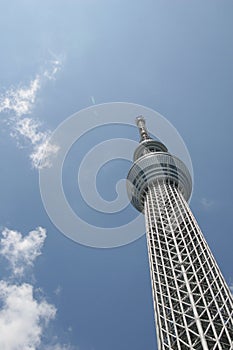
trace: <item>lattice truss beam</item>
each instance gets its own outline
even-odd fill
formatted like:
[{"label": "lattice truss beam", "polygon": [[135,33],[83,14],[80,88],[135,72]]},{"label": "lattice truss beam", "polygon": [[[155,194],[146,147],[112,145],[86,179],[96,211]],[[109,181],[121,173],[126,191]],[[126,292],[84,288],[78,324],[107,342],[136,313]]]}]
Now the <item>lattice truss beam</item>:
[{"label": "lattice truss beam", "polygon": [[232,297],[223,277],[197,223],[185,200],[174,184],[164,180],[155,180],[149,187],[145,195],[144,205],[147,233],[147,239],[152,285],[159,349],[181,350],[185,349],[202,350],[216,350],[233,349],[233,306]]}]

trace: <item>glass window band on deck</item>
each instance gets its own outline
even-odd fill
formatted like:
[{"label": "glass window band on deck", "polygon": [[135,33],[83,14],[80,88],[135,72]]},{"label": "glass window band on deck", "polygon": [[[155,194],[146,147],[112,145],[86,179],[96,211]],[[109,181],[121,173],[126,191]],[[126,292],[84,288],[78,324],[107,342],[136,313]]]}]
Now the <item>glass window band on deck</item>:
[{"label": "glass window band on deck", "polygon": [[181,192],[186,200],[188,200],[191,194],[192,188],[192,182],[190,174],[187,168],[183,162],[177,158],[173,156],[168,153],[162,152],[155,153],[149,153],[143,156],[136,161],[134,163],[129,172],[127,179],[129,183],[127,185],[127,189],[129,197],[132,203],[139,211],[143,211],[144,200],[143,199],[143,194],[146,191],[149,184],[158,179],[171,181],[178,186],[179,191]]}]

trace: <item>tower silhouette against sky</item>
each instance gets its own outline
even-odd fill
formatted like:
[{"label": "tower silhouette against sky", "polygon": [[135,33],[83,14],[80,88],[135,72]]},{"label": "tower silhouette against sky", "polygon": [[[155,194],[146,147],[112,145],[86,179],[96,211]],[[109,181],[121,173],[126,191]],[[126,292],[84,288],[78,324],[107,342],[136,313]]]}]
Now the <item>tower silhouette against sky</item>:
[{"label": "tower silhouette against sky", "polygon": [[129,172],[127,186],[128,194],[134,207],[145,214],[146,230],[151,279],[158,346],[158,350],[191,350],[214,350],[233,349],[233,303],[231,294],[227,285],[195,219],[187,203],[190,197],[192,189],[192,181],[188,169],[182,161],[169,153],[165,145],[151,138],[147,132],[144,117],[138,117],[136,121],[140,132],[141,140],[134,154],[134,162]]}]

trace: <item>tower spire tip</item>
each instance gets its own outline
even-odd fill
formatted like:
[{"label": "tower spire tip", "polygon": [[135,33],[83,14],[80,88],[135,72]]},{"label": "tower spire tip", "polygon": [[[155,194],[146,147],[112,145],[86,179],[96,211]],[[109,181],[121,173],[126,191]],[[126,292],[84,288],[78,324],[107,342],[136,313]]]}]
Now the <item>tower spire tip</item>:
[{"label": "tower spire tip", "polygon": [[136,124],[139,130],[140,135],[141,139],[140,142],[147,139],[151,139],[150,138],[148,134],[148,131],[147,131],[145,118],[141,115],[137,117],[136,118]]}]

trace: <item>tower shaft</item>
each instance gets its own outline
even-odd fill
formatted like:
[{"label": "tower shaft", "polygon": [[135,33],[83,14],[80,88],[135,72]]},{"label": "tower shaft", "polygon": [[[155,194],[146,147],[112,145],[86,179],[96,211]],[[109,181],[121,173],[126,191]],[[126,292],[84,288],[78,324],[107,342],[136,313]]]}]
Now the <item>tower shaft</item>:
[{"label": "tower shaft", "polygon": [[198,225],[183,196],[175,185],[165,179],[153,181],[149,186],[144,198],[144,208],[146,224],[148,250],[155,314],[158,343],[161,350],[170,349],[179,349],[214,350],[233,349],[233,307],[232,298],[223,277]]}]

